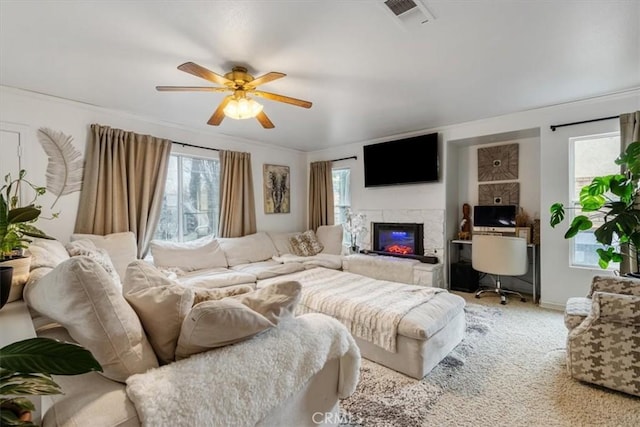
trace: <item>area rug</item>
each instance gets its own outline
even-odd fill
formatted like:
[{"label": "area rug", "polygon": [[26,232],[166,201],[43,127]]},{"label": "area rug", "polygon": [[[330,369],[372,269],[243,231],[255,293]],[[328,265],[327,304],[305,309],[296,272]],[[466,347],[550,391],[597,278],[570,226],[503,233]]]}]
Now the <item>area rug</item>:
[{"label": "area rug", "polygon": [[428,378],[419,381],[366,359],[362,360],[359,385],[353,395],[341,401],[341,426],[417,426],[426,420],[430,408],[442,394],[448,378],[454,375],[456,369],[463,365],[482,337],[489,332],[496,318],[502,313],[494,308],[468,303],[465,308],[466,324],[466,332],[463,340],[430,374]]},{"label": "area rug", "polygon": [[364,359],[361,368],[361,378],[356,392],[350,397],[341,401],[341,419],[343,427],[415,427],[419,426],[456,427],[528,427],[532,426],[631,427],[640,425],[640,398],[575,381],[567,373],[565,363],[566,330],[561,312],[541,308],[531,303],[512,299],[505,306],[499,305],[499,299],[490,297],[475,299],[472,294],[459,293],[468,301],[465,311],[467,327],[464,339],[443,361],[421,380],[414,379]]}]

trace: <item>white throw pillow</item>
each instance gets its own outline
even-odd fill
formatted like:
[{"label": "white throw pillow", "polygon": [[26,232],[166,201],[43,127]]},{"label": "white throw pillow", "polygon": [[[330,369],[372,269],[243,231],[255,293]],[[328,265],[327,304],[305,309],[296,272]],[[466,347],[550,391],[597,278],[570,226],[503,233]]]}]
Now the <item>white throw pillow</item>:
[{"label": "white throw pillow", "polygon": [[134,232],[121,232],[104,235],[105,236],[90,234],[71,234],[70,241],[85,239],[91,240],[99,248],[105,249],[116,269],[121,281],[123,281],[128,264],[137,259],[137,241]]},{"label": "white throw pillow", "polygon": [[290,242],[290,238],[296,235],[298,232],[268,232],[267,234],[271,239],[278,252],[278,255],[288,254],[291,253]]},{"label": "white throw pillow", "polygon": [[151,242],[150,247],[154,264],[161,268],[172,268],[177,267],[184,271],[192,271],[212,268],[227,267],[227,260],[217,240],[208,237],[188,242],[170,242],[155,240]]},{"label": "white throw pillow", "polygon": [[272,256],[277,256],[277,250],[268,235],[264,231],[245,236],[233,238],[217,238],[226,256],[227,260],[229,266],[233,266],[272,259]]},{"label": "white throw pillow", "polygon": [[294,310],[300,299],[302,286],[298,281],[285,281],[270,285],[255,291],[231,297],[264,316],[276,326],[283,318],[293,317]]},{"label": "white throw pillow", "polygon": [[115,381],[124,382],[132,374],[141,373],[158,366],[157,359],[138,318],[108,274],[94,259],[78,255],[65,261],[37,281],[29,282],[25,288],[24,297],[30,308],[64,326],[75,341],[90,351],[103,368],[103,375]]},{"label": "white throw pillow", "polygon": [[169,279],[152,265],[142,260],[136,260],[128,266],[123,285],[124,297],[135,311],[140,319],[158,359],[163,364],[169,363],[175,359],[175,351],[178,337],[183,320],[192,307],[194,300],[194,290],[180,285]]},{"label": "white throw pillow", "polygon": [[319,226],[316,232],[317,238],[323,246],[325,248],[320,252],[326,254],[341,255],[343,248],[343,227],[341,223],[337,225],[327,225]]},{"label": "white throw pillow", "polygon": [[227,298],[220,300],[214,300],[206,301],[196,305],[186,317],[181,329],[176,350],[176,361],[207,350],[232,344],[248,339],[274,326],[267,318],[238,301],[231,298]]},{"label": "white throw pillow", "polygon": [[66,260],[70,257],[64,245],[60,241],[38,238],[32,238],[32,241],[29,245],[28,251],[31,256],[30,270],[34,270],[41,267],[54,268],[59,264]]},{"label": "white throw pillow", "polygon": [[70,256],[87,256],[93,259],[99,263],[112,278],[117,286],[122,290],[121,280],[106,250],[98,247],[89,239],[82,239],[67,243],[69,244],[64,245]]},{"label": "white throw pillow", "polygon": [[211,349],[239,342],[251,338],[257,334],[277,325],[283,318],[292,317],[296,306],[300,298],[301,286],[299,282],[288,281],[276,283],[258,290],[217,300],[211,300],[196,304],[184,320],[176,349],[176,360]]},{"label": "white throw pillow", "polygon": [[238,285],[236,286],[232,286],[221,288],[212,289],[198,288],[193,288],[194,293],[195,295],[193,303],[194,306],[202,302],[212,300],[220,300],[224,298],[252,292],[256,289],[250,285]]}]

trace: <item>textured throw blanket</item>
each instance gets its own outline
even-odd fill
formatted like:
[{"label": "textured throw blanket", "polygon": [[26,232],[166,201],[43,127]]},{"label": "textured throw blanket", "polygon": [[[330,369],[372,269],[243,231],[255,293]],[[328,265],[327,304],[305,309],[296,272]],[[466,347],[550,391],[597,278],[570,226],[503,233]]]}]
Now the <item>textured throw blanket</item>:
[{"label": "textured throw blanket", "polygon": [[296,313],[324,313],[337,319],[345,325],[353,335],[366,340],[391,352],[396,352],[396,341],[398,326],[402,318],[412,309],[427,302],[438,293],[447,291],[443,289],[418,286],[370,278],[361,275],[318,267],[279,278],[268,279],[259,283],[259,287],[266,286],[280,280],[292,280],[299,281],[303,287],[301,299],[296,308]]},{"label": "textured throw blanket", "polygon": [[354,391],[359,378],[360,352],[353,338],[342,324],[336,320],[322,314],[310,314],[290,319],[284,319],[278,326],[247,341],[195,355],[186,359],[129,377],[127,381],[126,392],[135,405],[143,426],[147,427],[255,425],[271,411],[304,387],[311,377],[321,370],[328,360],[340,358],[339,398],[349,397]]}]

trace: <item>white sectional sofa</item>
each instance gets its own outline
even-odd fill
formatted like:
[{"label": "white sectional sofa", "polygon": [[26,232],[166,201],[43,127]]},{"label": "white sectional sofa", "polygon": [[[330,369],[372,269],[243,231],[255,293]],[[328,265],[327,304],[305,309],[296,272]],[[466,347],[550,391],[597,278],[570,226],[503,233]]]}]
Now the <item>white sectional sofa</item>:
[{"label": "white sectional sofa", "polygon": [[[342,226],[323,226],[315,233],[323,251],[312,256],[293,255],[290,238],[299,233],[275,232],[259,232],[245,237],[212,239],[183,244],[152,242],[151,251],[153,259],[145,260],[155,266],[162,277],[187,289],[232,290],[248,285],[257,292],[271,285],[288,281],[300,283],[302,297],[295,310],[295,319],[303,326],[311,320],[321,323],[320,319],[340,320],[338,331],[331,325],[326,326],[334,336],[327,343],[335,352],[325,352],[327,359],[319,361],[304,379],[304,387],[282,386],[296,390],[282,397],[249,424],[272,425],[311,425],[324,420],[337,421],[338,416],[312,417],[314,413],[337,414],[339,398],[348,396],[355,388],[360,355],[416,378],[422,378],[462,340],[465,328],[464,299],[445,290],[376,279],[342,271]],[[95,373],[60,379],[66,395],[54,398],[52,408],[46,413],[43,425],[48,426],[71,425],[102,425],[109,426],[150,425],[151,417],[130,394],[137,376],[132,374],[132,380],[118,382]],[[384,325],[393,323],[393,346],[383,345],[374,337],[359,333],[362,328],[313,304],[311,286],[340,280],[356,289],[362,284],[369,296],[381,293],[415,295],[417,303],[408,305],[400,300],[393,303],[403,307],[404,312],[394,312],[382,302],[377,313],[369,314],[369,320]],[[135,239],[131,233],[119,233],[108,236],[72,235],[73,242],[89,240],[109,254],[120,281],[124,281],[136,255]],[[25,299],[31,308],[44,307],[43,302],[32,301],[36,292],[29,293],[30,285],[46,276],[69,255],[43,247],[37,241],[31,250],[36,259],[25,292]],[[234,345],[208,351],[206,358],[222,354],[241,360],[243,354],[262,353],[255,338]],[[74,339],[68,331],[33,310],[34,324],[40,335]],[[178,370],[193,365],[193,369],[203,369],[195,360],[197,356],[162,366],[149,368],[149,372],[159,375],[169,369]],[[260,339],[273,341],[272,346],[285,342],[288,325],[259,335]],[[229,421],[229,414],[211,414],[213,421],[206,425],[222,425],[214,419]],[[349,298],[330,303],[335,305],[352,304]],[[211,389],[224,390],[226,384],[211,384]],[[297,368],[283,366],[276,368],[272,366],[275,372]],[[98,415],[99,423],[86,421]],[[201,384],[199,396],[206,396]],[[139,324],[139,331],[144,336],[145,330]],[[305,327],[291,327],[303,332]],[[265,376],[258,370],[253,374]],[[341,336],[346,330],[348,338]],[[264,393],[274,393],[267,388]],[[175,425],[182,425],[178,418]],[[254,360],[250,364],[261,365]]]},{"label": "white sectional sofa", "polygon": [[[283,318],[280,323],[255,336],[168,363],[160,363],[151,346],[149,331],[125,298],[121,284],[129,279],[132,267],[138,265],[134,236],[130,233],[118,233],[107,236],[74,235],[71,240],[77,245],[89,240],[110,257],[106,266],[94,255],[89,256],[81,250],[72,258],[61,242],[36,239],[30,249],[33,259],[31,274],[24,291],[38,336],[77,342],[92,351],[106,372],[56,377],[65,394],[46,397],[43,401],[43,426],[183,426],[204,425],[213,426],[246,425],[273,426],[289,425],[304,426],[337,424],[340,398],[347,397],[355,390],[359,373],[359,350],[349,332],[336,320],[324,315],[285,316],[281,307],[278,312]],[[248,255],[249,266],[230,256],[233,265],[210,266],[178,275],[184,289],[232,290],[247,282],[254,288],[257,277],[270,277],[282,264],[266,260],[279,253],[265,232],[223,244],[233,253]],[[226,260],[217,243],[203,249],[200,241],[181,254],[174,252],[174,261],[183,262],[188,258],[196,267],[202,251],[215,252]],[[157,313],[159,327],[171,326],[173,316],[163,309]],[[241,241],[250,249],[235,252],[235,243]],[[240,270],[253,267],[251,274]],[[289,272],[295,268],[292,263],[286,267]]]},{"label": "white sectional sofa", "polygon": [[175,273],[177,281],[186,285],[211,288],[245,284],[254,284],[260,280],[292,273],[317,266],[342,269],[342,226],[321,226],[316,233],[318,239],[323,246],[323,250],[316,255],[304,257],[292,255],[289,238],[298,233],[284,232],[260,232],[239,238],[222,238],[179,244],[154,241],[150,244],[154,265],[170,273]]}]

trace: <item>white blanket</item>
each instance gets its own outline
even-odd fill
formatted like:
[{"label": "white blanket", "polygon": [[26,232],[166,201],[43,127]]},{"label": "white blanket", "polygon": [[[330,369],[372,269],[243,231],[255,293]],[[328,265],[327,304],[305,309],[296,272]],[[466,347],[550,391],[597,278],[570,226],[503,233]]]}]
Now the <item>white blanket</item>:
[{"label": "white blanket", "polygon": [[295,318],[283,320],[279,325],[247,341],[206,352],[127,378],[126,392],[135,405],[143,426],[150,427],[255,425],[275,408],[302,388],[331,359],[340,358],[339,398],[349,397],[354,391],[359,378],[360,352],[353,338],[341,323],[325,315],[310,314]]},{"label": "white blanket", "polygon": [[400,321],[410,310],[427,302],[437,294],[446,290],[375,279],[352,273],[319,267],[258,282],[258,287],[263,287],[281,280],[295,280],[303,285],[301,299],[296,308],[296,313],[322,313],[332,316],[347,326],[353,335],[366,340],[391,352],[396,352],[396,338]]}]

